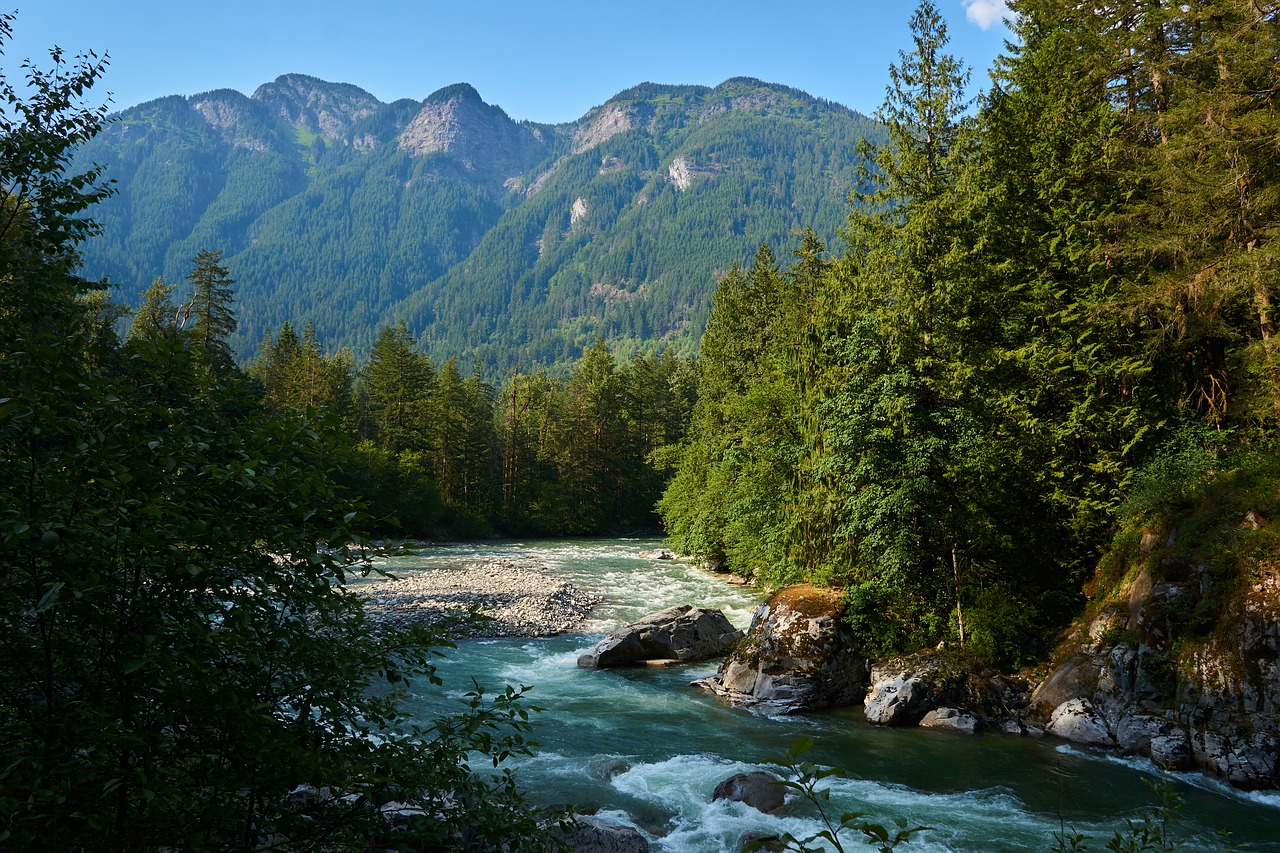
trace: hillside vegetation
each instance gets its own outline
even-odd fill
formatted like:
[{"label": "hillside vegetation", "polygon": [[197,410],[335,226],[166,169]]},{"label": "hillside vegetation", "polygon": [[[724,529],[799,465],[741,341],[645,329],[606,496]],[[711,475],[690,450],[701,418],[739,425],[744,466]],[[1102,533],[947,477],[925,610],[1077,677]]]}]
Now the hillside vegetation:
[{"label": "hillside vegetation", "polygon": [[380,326],[404,319],[411,334],[441,363],[450,357],[498,371],[566,363],[603,335],[623,358],[669,346],[692,355],[718,276],[764,241],[782,244],[806,226],[831,239],[846,216],[846,195],[855,184],[858,140],[881,132],[873,121],[793,89],[738,77],[715,87],[644,84],[621,93],[574,123],[553,126],[514,122],[465,83],[443,88],[421,101],[382,103],[355,86],[286,74],[248,96],[228,90],[164,98],[124,110],[78,152],[80,163],[99,162],[118,190],[94,212],[104,229],[82,247],[86,276],[110,278],[133,305],[157,274],[179,284],[200,249],[222,250],[229,273],[239,284],[233,349],[242,359],[287,320],[300,329],[310,321],[325,342],[366,355]]}]

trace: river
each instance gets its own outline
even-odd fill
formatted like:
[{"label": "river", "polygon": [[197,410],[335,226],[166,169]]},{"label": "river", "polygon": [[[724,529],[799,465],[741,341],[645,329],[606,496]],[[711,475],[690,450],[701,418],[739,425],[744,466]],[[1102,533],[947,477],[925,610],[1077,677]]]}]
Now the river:
[{"label": "river", "polygon": [[[490,692],[506,685],[531,685],[530,702],[546,709],[536,717],[536,756],[520,761],[518,776],[534,803],[572,803],[617,822],[633,824],[650,839],[652,850],[674,853],[737,853],[744,831],[810,836],[821,827],[800,808],[787,817],[769,817],[737,803],[710,802],[714,785],[735,773],[768,768],[801,735],[817,743],[805,758],[819,764],[845,768],[847,778],[831,778],[833,813],[857,811],[888,825],[896,817],[933,828],[900,850],[988,852],[1050,849],[1061,826],[1093,837],[1088,850],[1103,850],[1113,831],[1157,803],[1147,781],[1157,776],[1171,780],[1182,805],[1173,830],[1193,851],[1221,849],[1217,829],[1231,830],[1230,844],[1249,843],[1248,850],[1280,852],[1280,792],[1238,792],[1199,774],[1160,774],[1150,763],[1043,739],[871,727],[857,708],[773,719],[728,707],[688,683],[715,672],[715,662],[666,669],[580,670],[576,657],[613,628],[667,606],[686,603],[722,609],[735,626],[746,628],[761,596],[681,563],[640,560],[636,553],[662,545],[654,539],[504,542],[434,547],[388,561],[397,574],[477,556],[532,556],[602,600],[581,632],[546,639],[464,640],[439,665],[445,688],[424,689],[411,708],[425,718],[456,711],[473,678]],[[866,849],[859,836],[846,849]]]}]

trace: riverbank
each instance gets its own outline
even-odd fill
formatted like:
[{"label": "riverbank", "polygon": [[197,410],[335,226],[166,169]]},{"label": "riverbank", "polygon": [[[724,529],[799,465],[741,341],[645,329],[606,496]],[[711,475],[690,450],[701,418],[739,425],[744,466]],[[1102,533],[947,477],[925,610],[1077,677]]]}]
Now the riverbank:
[{"label": "riverbank", "polygon": [[573,803],[609,821],[638,827],[655,853],[737,853],[746,833],[811,835],[825,827],[808,811],[775,816],[713,798],[715,786],[734,774],[778,770],[775,763],[800,736],[816,742],[805,758],[822,767],[843,767],[849,775],[826,778],[834,813],[863,812],[870,821],[892,827],[896,817],[937,828],[902,848],[977,853],[1047,850],[1063,827],[1092,837],[1089,850],[1102,850],[1112,833],[1160,802],[1143,780],[1156,775],[1174,786],[1182,806],[1169,831],[1174,837],[1194,839],[1188,850],[1214,850],[1221,844],[1214,831],[1229,826],[1233,843],[1250,842],[1250,850],[1280,853],[1280,801],[1274,793],[1235,791],[1197,772],[1163,774],[1150,761],[1053,739],[871,726],[858,706],[788,717],[770,717],[734,708],[688,683],[715,674],[716,662],[603,671],[578,668],[577,660],[599,637],[670,605],[691,604],[723,610],[736,627],[746,628],[762,600],[757,590],[735,586],[680,561],[640,558],[640,552],[661,546],[656,540],[572,540],[474,543],[415,549],[415,554],[388,560],[387,569],[400,573],[496,558],[532,561],[583,590],[605,596],[581,627],[546,639],[464,642],[435,661],[446,690],[414,680],[412,710],[418,721],[456,712],[461,694],[475,682],[491,692],[506,684],[534,686],[528,700],[546,711],[535,715],[537,755],[517,761],[517,779],[536,805]]},{"label": "riverbank", "polygon": [[421,625],[443,631],[454,638],[549,637],[578,627],[600,600],[554,574],[536,560],[501,557],[463,559],[454,565],[406,570],[397,575],[368,582],[366,610],[378,625]]}]

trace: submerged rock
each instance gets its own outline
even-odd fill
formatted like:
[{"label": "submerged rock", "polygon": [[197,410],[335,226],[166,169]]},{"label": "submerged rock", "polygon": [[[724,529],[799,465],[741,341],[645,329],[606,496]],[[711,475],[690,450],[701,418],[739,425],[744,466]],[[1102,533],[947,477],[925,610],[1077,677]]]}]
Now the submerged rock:
[{"label": "submerged rock", "polygon": [[764,813],[773,813],[779,811],[785,805],[785,790],[776,777],[762,770],[749,773],[737,774],[719,783],[714,790],[712,800],[724,800],[743,803]]},{"label": "submerged rock", "polygon": [[853,704],[861,700],[865,690],[866,668],[864,656],[853,644],[850,630],[840,621],[843,609],[837,593],[806,585],[796,585],[779,590],[756,613],[746,636],[712,677],[695,683],[734,704],[746,706],[768,713],[784,714],[828,707]]},{"label": "submerged rock", "polygon": [[680,605],[649,615],[611,634],[577,659],[578,666],[585,668],[603,668],[649,661],[673,660],[683,662],[704,660],[726,654],[742,637],[742,632],[732,626],[721,611]]}]

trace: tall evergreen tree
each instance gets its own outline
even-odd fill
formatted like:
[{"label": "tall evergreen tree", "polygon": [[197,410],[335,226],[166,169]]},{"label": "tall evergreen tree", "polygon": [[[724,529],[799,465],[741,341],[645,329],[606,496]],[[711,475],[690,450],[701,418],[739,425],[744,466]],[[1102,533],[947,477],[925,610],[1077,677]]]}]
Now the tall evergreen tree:
[{"label": "tall evergreen tree", "polygon": [[206,377],[215,373],[224,374],[234,368],[229,339],[237,327],[234,309],[234,283],[221,259],[222,252],[201,249],[193,260],[193,267],[187,278],[190,288],[189,301],[184,310],[184,320],[190,320],[187,336],[202,372]]},{"label": "tall evergreen tree", "polygon": [[910,19],[914,48],[890,68],[890,86],[879,116],[889,132],[886,146],[863,145],[876,167],[867,177],[875,189],[858,198],[849,224],[850,262],[856,268],[848,304],[839,307],[850,328],[840,345],[839,383],[825,403],[829,457],[819,464],[842,488],[835,539],[842,544],[853,576],[874,591],[917,603],[928,613],[939,598],[951,598],[957,636],[965,642],[964,591],[975,561],[990,557],[994,458],[969,382],[970,348],[984,334],[972,309],[982,303],[975,297],[957,185],[969,153],[964,125],[966,71],[945,50],[948,40],[945,23],[932,3],[923,2]]},{"label": "tall evergreen tree", "polygon": [[435,385],[435,370],[428,357],[415,348],[417,342],[401,321],[397,326],[385,326],[374,345],[364,372],[364,394],[367,402],[367,433],[384,447],[394,452],[409,450],[424,452],[429,450],[425,419],[427,403]]}]

